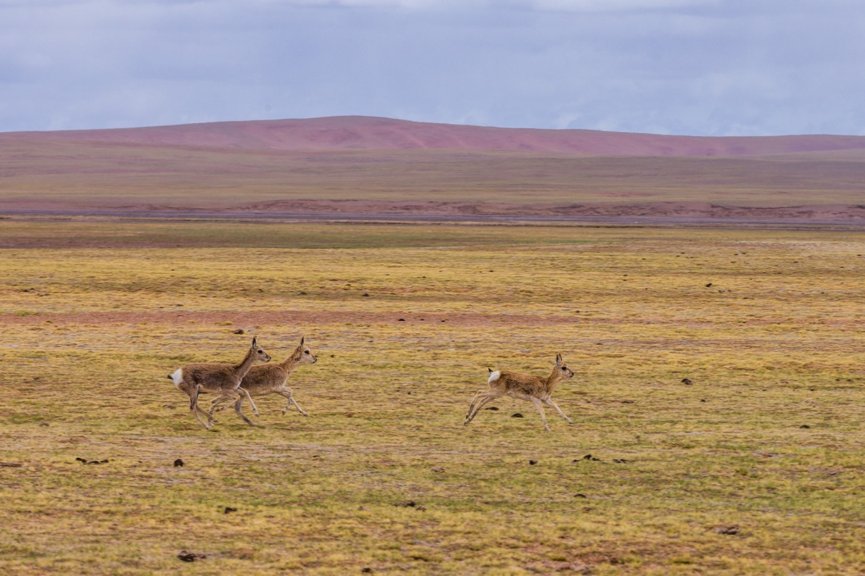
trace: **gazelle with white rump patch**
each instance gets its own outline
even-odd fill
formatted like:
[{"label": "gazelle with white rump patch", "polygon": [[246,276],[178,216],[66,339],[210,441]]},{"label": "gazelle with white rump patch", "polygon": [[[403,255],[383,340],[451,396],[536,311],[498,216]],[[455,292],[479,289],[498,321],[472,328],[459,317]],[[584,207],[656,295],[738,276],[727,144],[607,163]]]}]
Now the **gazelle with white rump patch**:
[{"label": "gazelle with white rump patch", "polygon": [[[173,373],[168,376],[174,383],[177,388],[187,394],[190,400],[190,409],[199,421],[205,428],[210,429],[213,423],[212,412],[208,414],[198,406],[198,398],[201,392],[213,393],[219,395],[213,404],[235,400],[238,396],[245,395],[253,406],[253,411],[257,415],[258,411],[247,391],[240,388],[241,381],[247,374],[255,362],[268,362],[271,358],[257,343],[256,338],[253,338],[249,349],[243,360],[239,364],[217,363],[204,363],[192,364],[179,368]],[[253,424],[246,416],[237,410],[240,417],[248,423]],[[202,416],[207,416],[207,421],[202,420]]]},{"label": "gazelle with white rump patch", "polygon": [[[292,372],[301,364],[313,364],[318,360],[309,347],[304,344],[305,337],[301,337],[300,343],[294,351],[284,362],[266,365],[253,366],[241,383],[241,389],[251,396],[261,396],[274,393],[286,398],[286,405],[283,411],[284,415],[293,405],[303,416],[309,416],[293,398],[292,391],[287,385],[287,381]],[[242,415],[241,409],[244,398],[242,395],[235,403],[235,410]]]},{"label": "gazelle with white rump patch", "polygon": [[561,354],[557,354],[555,367],[550,375],[546,378],[514,372],[502,371],[489,369],[488,388],[479,390],[472,399],[468,412],[465,418],[464,425],[469,424],[483,406],[492,401],[503,396],[509,396],[513,398],[531,401],[539,412],[545,429],[550,430],[545,415],[543,405],[552,406],[568,423],[572,423],[571,419],[565,415],[556,403],[552,400],[551,395],[559,383],[571,378],[574,374],[564,363]]}]

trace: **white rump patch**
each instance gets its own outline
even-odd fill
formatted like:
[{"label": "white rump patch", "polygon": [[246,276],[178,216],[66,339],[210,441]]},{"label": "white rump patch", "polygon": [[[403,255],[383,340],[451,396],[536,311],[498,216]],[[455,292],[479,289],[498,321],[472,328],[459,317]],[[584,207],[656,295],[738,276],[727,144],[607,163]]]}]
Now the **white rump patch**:
[{"label": "white rump patch", "polygon": [[180,388],[179,387],[183,380],[183,372],[182,368],[178,368],[175,372],[171,374],[171,378],[176,387]]},{"label": "white rump patch", "polygon": [[501,374],[501,372],[497,370],[490,373],[488,380],[488,384],[496,381],[500,378]]}]

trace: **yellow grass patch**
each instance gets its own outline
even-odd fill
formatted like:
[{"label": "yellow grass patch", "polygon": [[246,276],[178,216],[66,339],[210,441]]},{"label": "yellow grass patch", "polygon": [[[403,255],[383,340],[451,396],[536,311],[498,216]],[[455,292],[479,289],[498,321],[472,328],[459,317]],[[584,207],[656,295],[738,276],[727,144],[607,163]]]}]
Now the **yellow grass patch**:
[{"label": "yellow grass patch", "polygon": [[[865,394],[864,233],[513,227],[4,222],[0,227],[0,354],[4,400],[0,425],[1,571],[16,574],[193,572],[432,573],[858,573],[865,564],[862,447]],[[187,400],[165,376],[186,361],[240,361],[252,332],[278,361],[287,356],[304,334],[320,362],[300,367],[289,382],[309,416],[281,412],[284,398],[260,398],[260,427],[250,428],[227,410],[209,433],[189,413]],[[577,374],[556,391],[557,403],[576,421],[571,427],[548,410],[552,433],[545,433],[531,404],[500,400],[464,428],[462,420],[473,392],[484,386],[487,366],[547,374],[558,351]],[[189,565],[177,556],[184,551],[195,555]]]}]

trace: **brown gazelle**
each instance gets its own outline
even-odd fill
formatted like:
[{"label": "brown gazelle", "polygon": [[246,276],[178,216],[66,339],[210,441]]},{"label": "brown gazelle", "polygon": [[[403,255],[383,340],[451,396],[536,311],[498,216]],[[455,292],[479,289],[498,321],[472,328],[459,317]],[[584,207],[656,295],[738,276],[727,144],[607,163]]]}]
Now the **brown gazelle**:
[{"label": "brown gazelle", "polygon": [[[222,403],[234,400],[239,396],[244,395],[249,396],[247,392],[239,387],[241,382],[255,362],[268,362],[271,358],[257,343],[256,338],[253,338],[248,352],[239,364],[215,363],[204,363],[192,364],[179,368],[167,377],[174,382],[176,387],[188,395],[190,400],[190,409],[205,428],[211,429],[213,421],[211,414],[206,413],[198,405],[198,398],[201,392],[215,393],[219,396],[214,402]],[[251,423],[246,416],[238,411],[238,413],[247,423]],[[207,421],[202,420],[202,416],[207,416]],[[249,397],[255,411],[257,415],[257,410]]]},{"label": "brown gazelle", "polygon": [[[300,365],[306,363],[313,364],[318,360],[311,350],[304,343],[304,337],[302,337],[299,345],[294,351],[284,362],[267,365],[253,366],[242,382],[240,388],[252,396],[260,396],[274,393],[286,397],[286,405],[282,413],[288,412],[292,405],[304,416],[308,415],[294,400],[291,389],[287,385],[287,381],[292,372]],[[242,415],[241,409],[244,398],[242,395],[235,403],[235,410]]]},{"label": "brown gazelle", "polygon": [[501,371],[489,369],[488,388],[479,390],[472,399],[464,424],[471,422],[481,408],[491,401],[504,396],[531,401],[538,410],[546,430],[550,430],[545,414],[543,404],[553,407],[568,423],[572,422],[552,399],[551,395],[559,383],[572,377],[574,373],[564,364],[561,354],[557,354],[555,367],[549,377],[545,378],[514,372]]}]

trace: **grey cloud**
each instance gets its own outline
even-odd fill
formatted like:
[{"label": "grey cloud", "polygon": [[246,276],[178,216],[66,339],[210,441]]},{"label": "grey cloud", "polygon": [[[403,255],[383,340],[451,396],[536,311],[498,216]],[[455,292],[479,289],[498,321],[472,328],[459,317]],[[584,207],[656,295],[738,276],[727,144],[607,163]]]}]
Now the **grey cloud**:
[{"label": "grey cloud", "polygon": [[865,126],[856,95],[865,91],[860,63],[865,55],[865,11],[858,2],[839,0],[791,3],[774,0],[534,0],[435,2],[422,0],[170,1],[0,1],[0,130],[107,127],[221,120],[363,114],[433,121],[514,126],[567,127],[692,134],[753,134],[814,132],[865,133]]}]

